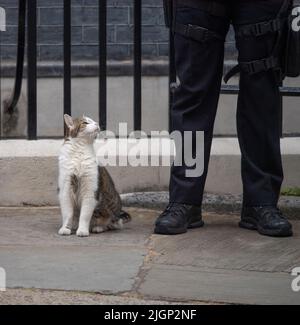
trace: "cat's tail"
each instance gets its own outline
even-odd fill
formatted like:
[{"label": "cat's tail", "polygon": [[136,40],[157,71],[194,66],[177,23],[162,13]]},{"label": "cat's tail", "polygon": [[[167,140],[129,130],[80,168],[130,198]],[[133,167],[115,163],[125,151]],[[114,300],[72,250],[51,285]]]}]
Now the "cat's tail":
[{"label": "cat's tail", "polygon": [[121,210],[119,217],[119,219],[123,221],[124,224],[127,223],[131,222],[132,218],[130,214],[123,210]]}]

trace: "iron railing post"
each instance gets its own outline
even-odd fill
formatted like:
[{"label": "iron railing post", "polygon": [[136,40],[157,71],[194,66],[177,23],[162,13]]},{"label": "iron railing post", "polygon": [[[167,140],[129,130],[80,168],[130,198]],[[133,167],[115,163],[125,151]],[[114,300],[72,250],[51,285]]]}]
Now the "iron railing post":
[{"label": "iron railing post", "polygon": [[72,111],[71,110],[71,0],[64,0],[64,36],[63,34],[64,42],[64,97],[64,114],[66,114],[71,115]]},{"label": "iron railing post", "polygon": [[[173,15],[172,16],[171,14],[169,24],[170,22],[169,33],[169,107],[168,111],[169,117],[169,132],[173,131],[172,130],[172,111],[174,92],[174,87],[176,83],[176,79],[177,75],[176,76],[175,59],[174,36],[172,31],[173,19]],[[174,2],[170,1],[170,7],[171,5],[170,11],[173,13],[173,3]]]},{"label": "iron railing post", "polygon": [[28,79],[27,83],[28,87],[28,140],[37,140],[37,1],[35,0],[28,1],[27,20],[27,51],[28,73]]},{"label": "iron railing post", "polygon": [[134,131],[140,131],[142,127],[142,68],[142,35],[141,31],[142,27],[142,2],[139,0],[135,0],[134,3]]},{"label": "iron railing post", "polygon": [[99,121],[101,130],[107,130],[107,0],[99,0]]}]

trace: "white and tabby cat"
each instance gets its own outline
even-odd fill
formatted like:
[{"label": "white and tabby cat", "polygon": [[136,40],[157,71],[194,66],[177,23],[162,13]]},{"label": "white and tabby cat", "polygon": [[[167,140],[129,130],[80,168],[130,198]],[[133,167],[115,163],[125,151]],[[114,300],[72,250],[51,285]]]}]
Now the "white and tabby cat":
[{"label": "white and tabby cat", "polygon": [[98,123],[87,117],[75,119],[68,115],[64,116],[66,128],[66,137],[59,156],[59,194],[62,216],[62,226],[58,234],[66,236],[71,235],[73,229],[77,230],[76,234],[80,237],[84,237],[89,236],[90,232],[96,233],[100,233],[108,230],[121,229],[124,223],[132,220],[127,212],[122,211],[121,199],[109,174],[105,168],[98,165],[93,145],[96,138],[100,130]]}]

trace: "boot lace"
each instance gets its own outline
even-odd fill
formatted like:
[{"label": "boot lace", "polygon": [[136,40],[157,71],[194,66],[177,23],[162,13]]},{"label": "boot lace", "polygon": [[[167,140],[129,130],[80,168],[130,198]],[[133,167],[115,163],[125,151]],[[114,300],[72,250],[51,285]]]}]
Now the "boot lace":
[{"label": "boot lace", "polygon": [[178,216],[182,216],[186,211],[186,206],[184,204],[176,203],[169,203],[167,207],[162,214],[161,217],[168,215],[171,212],[175,217]]}]

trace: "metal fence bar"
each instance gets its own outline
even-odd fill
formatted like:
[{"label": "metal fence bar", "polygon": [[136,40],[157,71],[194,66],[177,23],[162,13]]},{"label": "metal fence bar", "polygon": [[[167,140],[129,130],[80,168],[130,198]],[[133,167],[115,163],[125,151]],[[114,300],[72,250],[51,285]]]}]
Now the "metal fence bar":
[{"label": "metal fence bar", "polygon": [[[169,91],[169,130],[171,133],[172,129],[172,109],[174,93],[173,85],[175,85],[176,81],[176,74],[175,61],[174,40],[174,36],[171,28],[169,28],[169,86],[170,84]],[[173,7],[173,2],[170,3],[171,9],[169,9],[173,11],[172,5]],[[173,23],[173,22],[171,18],[170,23],[171,27]]]},{"label": "metal fence bar", "polygon": [[35,0],[28,1],[27,20],[27,43],[28,41],[27,50],[28,74],[28,140],[37,140],[37,1]]},{"label": "metal fence bar", "polygon": [[107,0],[99,0],[99,121],[101,130],[107,130]]},{"label": "metal fence bar", "polygon": [[[281,87],[280,88],[280,92],[283,97],[300,97],[300,87],[287,87],[283,86]],[[223,85],[221,89],[221,93],[227,95],[237,95],[239,92],[239,87],[235,85]]]},{"label": "metal fence bar", "polygon": [[0,141],[2,137],[2,81],[1,83],[2,77],[2,52],[1,47],[2,39],[1,28],[0,31]]},{"label": "metal fence bar", "polygon": [[15,80],[14,89],[11,96],[9,100],[6,104],[7,106],[6,111],[12,114],[17,105],[20,97],[22,86],[22,82],[24,66],[25,48],[25,36],[26,14],[26,0],[19,0],[18,19],[19,22],[18,27],[18,35],[17,42],[18,40],[17,53],[17,59],[15,76]]},{"label": "metal fence bar", "polygon": [[63,34],[64,42],[64,114],[67,114],[71,115],[71,0],[64,0],[64,36]]},{"label": "metal fence bar", "polygon": [[142,70],[142,35],[141,31],[142,27],[142,1],[136,0],[134,2],[134,130],[139,132],[142,128]]},{"label": "metal fence bar", "polygon": [[300,88],[298,87],[284,87],[284,86],[280,88],[281,95],[284,97],[300,97]]},{"label": "metal fence bar", "polygon": [[280,93],[279,114],[279,119],[278,124],[279,122],[279,128],[280,136],[283,137],[283,98],[282,93]]},{"label": "metal fence bar", "polygon": [[[281,91],[281,88],[279,91],[279,115],[278,119],[280,120],[278,120],[279,126],[279,130],[281,138],[283,137],[283,95]],[[282,88],[283,84],[282,80],[279,87]]]}]

